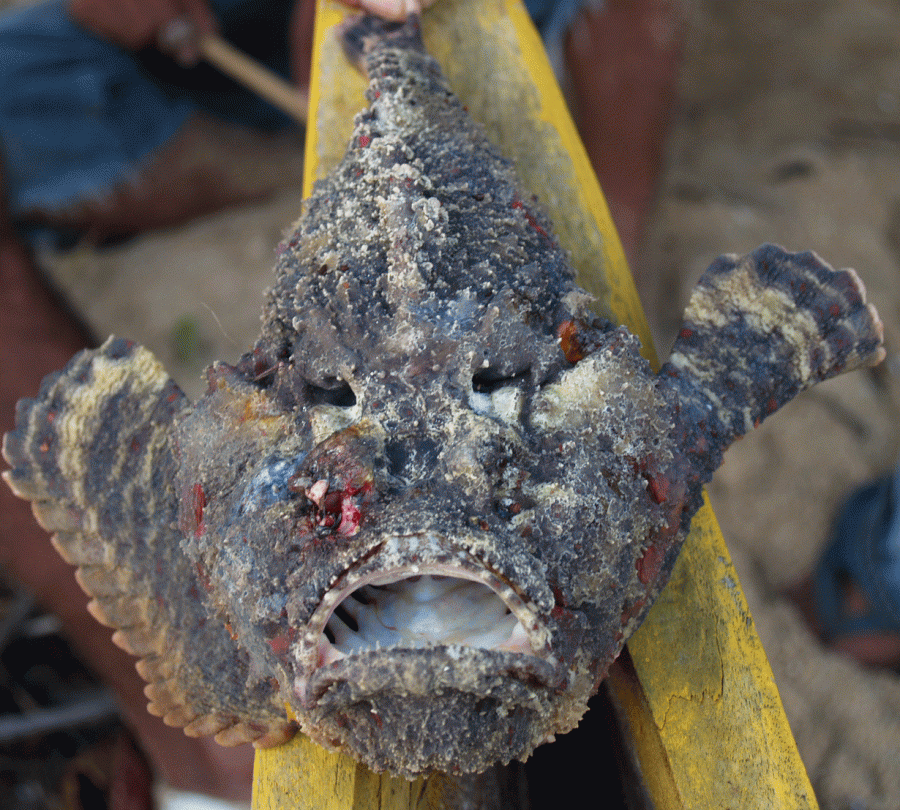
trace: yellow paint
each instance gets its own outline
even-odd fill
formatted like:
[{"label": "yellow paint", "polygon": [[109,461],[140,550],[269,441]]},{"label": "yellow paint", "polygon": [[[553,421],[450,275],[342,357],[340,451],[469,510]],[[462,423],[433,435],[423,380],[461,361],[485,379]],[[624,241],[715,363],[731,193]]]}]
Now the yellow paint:
[{"label": "yellow paint", "polygon": [[[765,656],[712,511],[707,505],[695,518],[693,530],[666,589],[629,646],[634,668],[618,664],[609,678],[613,696],[625,720],[649,791],[658,808],[816,808],[815,800],[797,751]],[[550,214],[560,240],[570,250],[582,284],[598,297],[598,309],[628,326],[642,339],[647,357],[656,363],[646,322],[604,200],[533,26],[519,0],[441,0],[425,15],[425,41],[474,117],[485,125],[490,137],[515,161],[526,186],[537,192]],[[293,743],[257,754],[254,793],[254,810],[331,810],[398,810],[445,807],[453,782],[437,778],[413,783],[373,774],[347,757],[328,753],[299,736]],[[364,80],[347,69],[331,31],[347,12],[330,0],[318,0],[305,182],[306,191],[340,159],[350,136],[353,115],[364,107]]]},{"label": "yellow paint", "polygon": [[326,751],[302,735],[298,735],[287,744],[257,752],[254,769],[253,810],[438,810],[459,805],[455,798],[459,789],[453,779],[440,775],[411,782],[406,780],[375,773],[347,756]]},{"label": "yellow paint", "polygon": [[786,719],[773,677],[712,510],[707,503],[694,519],[691,535],[676,565],[672,578],[629,646],[649,714],[654,718],[636,741],[638,748],[646,746],[650,755],[662,745],[673,779],[657,802],[657,807],[714,808],[815,808],[817,804]]},{"label": "yellow paint", "polygon": [[301,734],[283,746],[259,751],[256,756],[254,779],[254,810],[365,810],[397,810],[415,807],[423,785],[396,779],[383,779],[348,757],[326,751]]}]

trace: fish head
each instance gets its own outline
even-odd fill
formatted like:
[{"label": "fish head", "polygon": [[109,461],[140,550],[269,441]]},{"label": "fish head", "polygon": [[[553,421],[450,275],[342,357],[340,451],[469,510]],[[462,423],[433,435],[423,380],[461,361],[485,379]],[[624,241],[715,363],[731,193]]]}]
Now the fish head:
[{"label": "fish head", "polygon": [[210,390],[180,427],[182,529],[214,608],[250,655],[253,667],[273,677],[304,731],[328,747],[347,751],[373,767],[411,777],[433,771],[478,772],[495,763],[526,758],[535,746],[576,725],[600,681],[648,606],[667,538],[677,533],[678,482],[662,485],[675,477],[674,454],[665,442],[672,411],[627,331],[577,322],[583,351],[573,352],[573,307],[565,301],[549,313],[536,310],[507,288],[482,301],[471,289],[426,306],[404,307],[387,322],[372,324],[363,343],[299,339],[286,351],[262,342],[235,367],[217,364],[209,371]]}]

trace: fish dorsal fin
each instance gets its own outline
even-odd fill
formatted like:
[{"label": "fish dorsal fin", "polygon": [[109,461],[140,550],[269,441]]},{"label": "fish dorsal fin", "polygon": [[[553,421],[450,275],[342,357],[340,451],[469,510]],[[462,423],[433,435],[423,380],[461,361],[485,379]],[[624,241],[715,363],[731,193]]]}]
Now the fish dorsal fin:
[{"label": "fish dorsal fin", "polygon": [[78,353],[62,371],[46,377],[36,398],[19,402],[15,429],[4,437],[3,453],[12,468],[3,475],[17,496],[31,501],[34,514],[64,560],[77,567],[76,578],[91,600],[88,608],[99,622],[116,629],[112,640],[141,659],[136,666],[148,683],[149,711],[192,735],[215,734],[223,744],[280,742],[293,731],[293,724],[285,719],[270,684],[260,684],[244,693],[249,668],[246,654],[232,641],[224,625],[211,619],[194,566],[182,550],[177,523],[176,461],[172,437],[175,420],[191,405],[149,350],[125,340],[110,338],[101,348]]}]

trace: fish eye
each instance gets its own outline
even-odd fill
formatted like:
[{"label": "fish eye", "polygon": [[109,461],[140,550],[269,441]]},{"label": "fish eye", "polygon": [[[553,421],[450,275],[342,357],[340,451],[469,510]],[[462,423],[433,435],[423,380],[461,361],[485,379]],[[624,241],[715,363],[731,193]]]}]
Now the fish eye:
[{"label": "fish eye", "polygon": [[325,380],[320,384],[312,383],[306,380],[305,389],[306,401],[311,405],[331,405],[341,407],[352,407],[356,405],[357,399],[350,385],[344,381],[336,378]]},{"label": "fish eye", "polygon": [[489,395],[505,387],[519,385],[529,376],[530,368],[511,374],[504,374],[499,370],[491,367],[487,367],[474,373],[472,379],[473,393]]}]

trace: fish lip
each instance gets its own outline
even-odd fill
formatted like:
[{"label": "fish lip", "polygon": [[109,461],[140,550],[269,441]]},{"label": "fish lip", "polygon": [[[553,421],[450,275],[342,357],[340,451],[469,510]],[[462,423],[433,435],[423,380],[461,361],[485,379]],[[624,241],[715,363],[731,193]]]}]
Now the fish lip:
[{"label": "fish lip", "polygon": [[[503,670],[514,671],[521,669],[514,663],[541,662],[539,679],[550,685],[556,678],[550,674],[559,667],[551,651],[552,630],[533,601],[510,584],[508,580],[471,552],[432,531],[390,536],[341,571],[325,591],[306,625],[306,630],[295,642],[293,653],[296,662],[295,695],[307,708],[312,700],[307,688],[313,676],[323,669],[377,651],[368,650],[346,656],[333,648],[324,635],[324,629],[336,607],[354,591],[364,585],[380,585],[419,575],[439,575],[469,580],[486,585],[507,605],[525,631],[525,638],[513,642],[512,637],[497,648],[465,647],[473,652],[495,657]],[[448,650],[462,645],[437,645],[420,649],[399,645],[391,648],[380,648],[377,652],[386,655],[397,652]],[[384,565],[392,557],[404,558],[411,561]],[[524,666],[530,678],[535,678],[534,666]]]},{"label": "fish lip", "polygon": [[[316,669],[305,685],[305,710],[325,715],[340,706],[366,699],[377,699],[380,695],[397,691],[407,694],[429,694],[455,690],[473,693],[481,697],[496,697],[511,696],[516,703],[537,707],[558,689],[560,681],[557,665],[541,658],[491,649],[449,645],[419,648],[370,649],[332,662]],[[437,661],[429,660],[428,665],[433,674],[420,693],[406,676],[406,667],[426,656],[437,657]],[[358,673],[359,664],[365,668],[364,683],[359,683],[351,676]],[[349,690],[340,690],[346,681],[352,685]],[[485,676],[483,670],[490,670],[490,677]]]}]

